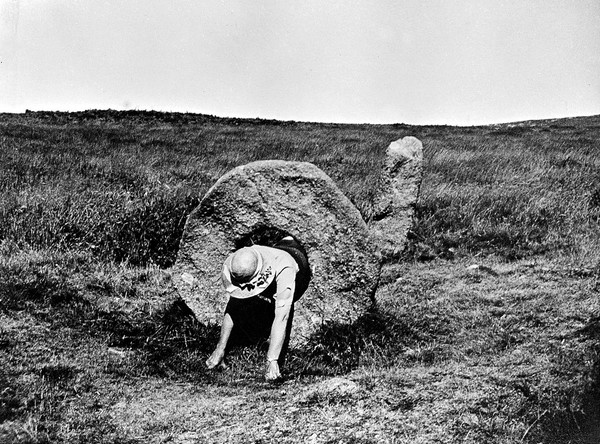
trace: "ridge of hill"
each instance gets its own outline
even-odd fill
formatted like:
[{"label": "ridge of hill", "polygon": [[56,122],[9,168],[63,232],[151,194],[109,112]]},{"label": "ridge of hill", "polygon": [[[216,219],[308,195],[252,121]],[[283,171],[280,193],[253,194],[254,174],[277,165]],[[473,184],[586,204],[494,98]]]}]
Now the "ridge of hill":
[{"label": "ridge of hill", "polygon": [[448,127],[463,128],[476,127],[529,126],[541,126],[553,124],[574,123],[581,125],[585,122],[596,123],[600,120],[600,115],[552,118],[473,125],[463,125],[427,124],[419,125],[399,122],[386,124],[350,123],[330,123],[307,121],[284,120],[270,119],[257,117],[253,118],[240,118],[188,112],[170,112],[150,110],[125,110],[103,109],[90,109],[82,111],[57,111],[43,110],[35,111],[27,110],[23,113],[0,113],[0,117],[8,117],[23,116],[29,118],[67,122],[96,121],[120,121],[127,120],[131,122],[149,121],[153,120],[183,124],[192,123],[254,124],[271,125],[313,125],[337,127],[344,126],[359,126],[368,125],[372,126],[419,127]]}]

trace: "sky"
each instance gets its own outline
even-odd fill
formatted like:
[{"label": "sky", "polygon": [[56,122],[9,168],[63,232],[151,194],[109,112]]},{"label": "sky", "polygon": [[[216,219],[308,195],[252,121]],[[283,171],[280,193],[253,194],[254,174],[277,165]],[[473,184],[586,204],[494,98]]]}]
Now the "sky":
[{"label": "sky", "polygon": [[0,0],[0,113],[36,110],[135,109],[202,113],[221,116],[346,123],[395,123],[469,125],[600,114],[600,0],[345,0],[254,0]]}]

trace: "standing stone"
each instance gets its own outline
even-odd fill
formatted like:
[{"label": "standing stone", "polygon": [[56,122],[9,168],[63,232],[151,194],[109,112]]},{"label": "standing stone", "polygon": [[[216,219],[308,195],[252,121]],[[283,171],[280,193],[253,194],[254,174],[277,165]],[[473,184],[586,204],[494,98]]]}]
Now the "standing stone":
[{"label": "standing stone", "polygon": [[356,208],[325,173],[311,163],[270,160],[255,162],[236,168],[222,176],[204,197],[199,205],[188,217],[173,275],[179,294],[201,322],[209,324],[221,322],[228,295],[221,287],[220,274],[223,261],[234,251],[239,240],[264,229],[275,228],[293,235],[306,249],[313,275],[309,288],[296,304],[292,334],[292,343],[301,344],[326,321],[350,323],[356,320],[372,303],[380,272],[380,254],[369,236],[368,228]]},{"label": "standing stone", "polygon": [[383,258],[394,258],[405,248],[408,230],[412,226],[415,208],[422,178],[423,162],[422,144],[416,137],[408,136],[391,143],[387,149],[379,188],[374,203],[374,215],[369,224],[369,231],[380,249]]}]

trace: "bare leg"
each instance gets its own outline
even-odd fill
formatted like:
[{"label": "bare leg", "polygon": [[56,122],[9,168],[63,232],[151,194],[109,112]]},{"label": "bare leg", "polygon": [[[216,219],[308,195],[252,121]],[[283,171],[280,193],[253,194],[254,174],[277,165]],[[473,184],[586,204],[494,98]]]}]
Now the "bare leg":
[{"label": "bare leg", "polygon": [[233,328],[233,321],[231,317],[228,313],[225,313],[222,324],[220,338],[218,343],[214,351],[211,355],[206,361],[206,365],[208,369],[212,369],[220,365],[224,367],[223,361],[225,354],[225,352],[230,335]]}]

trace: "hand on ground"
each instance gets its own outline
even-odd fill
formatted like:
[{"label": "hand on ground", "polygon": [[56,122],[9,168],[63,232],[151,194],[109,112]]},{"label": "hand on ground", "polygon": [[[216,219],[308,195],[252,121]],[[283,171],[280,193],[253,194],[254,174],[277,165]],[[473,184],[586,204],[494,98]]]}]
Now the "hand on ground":
[{"label": "hand on ground", "polygon": [[267,368],[266,372],[265,377],[267,381],[274,381],[281,378],[281,374],[279,368],[278,362],[276,361],[269,361],[267,364]]},{"label": "hand on ground", "polygon": [[206,361],[205,363],[208,369],[213,369],[218,366],[221,368],[226,368],[226,367],[223,360],[225,355],[224,350],[219,349],[215,349],[215,350],[211,355]]}]

